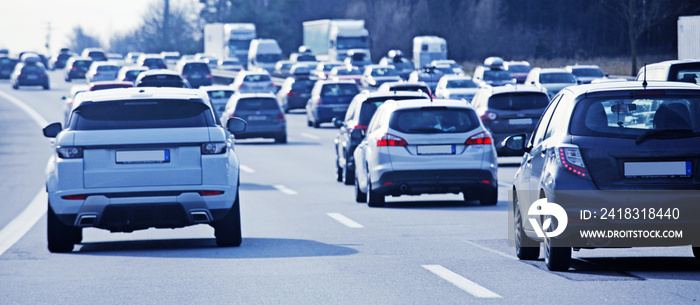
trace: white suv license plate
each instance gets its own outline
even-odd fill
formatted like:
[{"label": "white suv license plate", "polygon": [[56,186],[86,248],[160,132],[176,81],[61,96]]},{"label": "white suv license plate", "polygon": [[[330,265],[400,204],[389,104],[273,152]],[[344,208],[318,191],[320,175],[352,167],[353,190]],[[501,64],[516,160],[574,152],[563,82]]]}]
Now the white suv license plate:
[{"label": "white suv license plate", "polygon": [[267,120],[267,116],[261,115],[251,115],[246,118],[250,121],[262,121]]},{"label": "white suv license plate", "polygon": [[417,153],[420,155],[435,155],[454,154],[456,153],[456,149],[454,145],[420,145],[422,146],[417,146]]},{"label": "white suv license plate", "polygon": [[116,151],[116,163],[121,164],[127,164],[150,163],[165,163],[170,161],[170,150],[143,150],[141,151]]},{"label": "white suv license plate", "polygon": [[690,177],[692,174],[692,162],[688,161],[676,161],[672,162],[624,162],[624,174],[626,178],[642,178],[646,177],[651,178],[676,177]]}]

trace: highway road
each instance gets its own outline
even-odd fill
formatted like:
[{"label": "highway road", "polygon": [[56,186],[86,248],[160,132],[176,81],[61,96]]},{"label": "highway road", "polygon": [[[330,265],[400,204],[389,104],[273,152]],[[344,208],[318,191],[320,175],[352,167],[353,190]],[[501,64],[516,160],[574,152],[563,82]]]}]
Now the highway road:
[{"label": "highway road", "polygon": [[275,144],[266,140],[240,140],[235,147],[241,161],[241,206],[243,242],[239,248],[216,248],[212,227],[201,225],[178,229],[150,229],[125,234],[85,228],[83,241],[70,254],[50,254],[46,247],[46,200],[43,171],[51,152],[50,141],[42,136],[40,125],[63,119],[63,97],[72,84],[64,82],[60,72],[50,72],[52,89],[31,88],[11,89],[8,80],[0,81],[0,267],[0,304],[191,304],[361,304],[584,303],[615,303],[684,304],[700,302],[700,261],[692,257],[691,247],[580,250],[573,253],[572,269],[567,272],[549,272],[542,261],[519,261],[508,243],[508,192],[519,158],[501,158],[499,168],[499,204],[483,208],[475,202],[464,203],[459,195],[431,195],[388,198],[386,208],[373,208],[354,202],[352,187],[335,181],[333,139],[338,131],[328,124],[317,130],[306,126],[304,112],[288,114],[288,144]]}]

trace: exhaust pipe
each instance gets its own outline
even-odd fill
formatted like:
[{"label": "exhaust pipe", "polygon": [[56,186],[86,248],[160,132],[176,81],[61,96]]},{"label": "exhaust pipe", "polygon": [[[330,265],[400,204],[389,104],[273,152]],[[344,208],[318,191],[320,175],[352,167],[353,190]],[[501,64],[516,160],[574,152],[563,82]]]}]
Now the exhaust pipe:
[{"label": "exhaust pipe", "polygon": [[211,220],[208,213],[204,211],[195,211],[190,213],[191,216],[193,221],[196,223],[207,223],[211,222]]},{"label": "exhaust pipe", "polygon": [[77,222],[77,226],[82,227],[88,227],[96,225],[97,215],[82,215],[78,218]]}]

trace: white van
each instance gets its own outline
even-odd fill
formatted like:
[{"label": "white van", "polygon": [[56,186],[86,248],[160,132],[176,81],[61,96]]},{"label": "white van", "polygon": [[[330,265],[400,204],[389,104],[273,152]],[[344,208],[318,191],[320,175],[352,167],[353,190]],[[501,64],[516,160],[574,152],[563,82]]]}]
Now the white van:
[{"label": "white van", "polygon": [[415,69],[420,69],[435,60],[442,60],[447,59],[447,51],[446,40],[443,38],[435,36],[416,36],[413,40],[413,61]]},{"label": "white van", "polygon": [[253,39],[250,44],[248,56],[248,70],[253,71],[259,68],[265,69],[269,72],[273,71],[277,62],[282,59],[282,51],[277,41],[273,39]]}]

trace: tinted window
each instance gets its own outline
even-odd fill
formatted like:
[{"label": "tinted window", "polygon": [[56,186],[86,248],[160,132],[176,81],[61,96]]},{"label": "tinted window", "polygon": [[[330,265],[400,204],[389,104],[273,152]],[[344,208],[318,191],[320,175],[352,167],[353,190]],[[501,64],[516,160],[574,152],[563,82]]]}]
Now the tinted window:
[{"label": "tinted window", "polygon": [[256,57],[257,61],[261,62],[265,62],[269,63],[270,62],[276,62],[280,60],[281,60],[281,54],[258,54]]},{"label": "tinted window", "polygon": [[409,97],[395,96],[393,97],[389,97],[375,98],[369,99],[363,102],[361,106],[359,119],[358,125],[368,125],[376,111],[379,106],[387,100],[397,100],[416,99],[419,97]]},{"label": "tinted window", "polygon": [[40,73],[44,72],[44,68],[42,66],[36,65],[25,65],[22,69],[22,73]]},{"label": "tinted window", "polygon": [[372,70],[371,75],[374,76],[380,77],[387,76],[398,76],[398,74],[394,68],[377,68]]},{"label": "tinted window", "polygon": [[236,111],[241,111],[241,110],[245,111],[254,110],[279,110],[279,105],[275,99],[265,98],[250,98],[248,99],[242,99],[237,102],[236,107]]},{"label": "tinted window", "polygon": [[531,67],[526,65],[511,65],[509,66],[508,67],[508,71],[518,73],[526,73],[530,71],[531,69]]},{"label": "tinted window", "polygon": [[508,71],[498,70],[485,70],[484,72],[483,79],[486,80],[494,81],[503,80],[509,80],[512,78],[509,72]]},{"label": "tinted window", "polygon": [[141,70],[130,70],[125,73],[125,78],[129,80],[135,80],[138,75],[142,72],[144,72]]},{"label": "tinted window", "polygon": [[205,104],[196,102],[176,100],[136,100],[132,101],[104,102],[83,104],[75,110],[70,123],[76,130],[100,130],[123,129],[162,128],[207,127],[214,126],[213,115]]},{"label": "tinted window", "polygon": [[604,76],[601,70],[596,68],[575,68],[577,69],[572,69],[572,74],[573,74],[578,77],[602,77]]},{"label": "tinted window", "polygon": [[74,67],[87,67],[91,65],[92,63],[92,61],[82,60],[75,60],[73,64]]},{"label": "tinted window", "polygon": [[118,72],[119,68],[120,67],[114,66],[99,66],[95,69],[98,71],[103,72]]},{"label": "tinted window", "polygon": [[305,55],[301,55],[297,56],[297,61],[316,61],[316,57],[314,55],[304,54]]},{"label": "tinted window", "polygon": [[395,130],[405,133],[423,134],[442,133],[460,133],[472,130],[480,126],[479,119],[473,110],[461,108],[433,107],[424,107],[419,109],[401,110],[394,112],[390,121],[389,127]]},{"label": "tinted window", "polygon": [[193,73],[210,74],[210,69],[208,65],[204,63],[188,63],[190,64],[184,64],[182,73],[185,74]]},{"label": "tinted window", "polygon": [[576,80],[572,73],[568,73],[563,72],[559,73],[544,73],[540,74],[539,80],[541,84],[552,83],[576,83]]},{"label": "tinted window", "polygon": [[246,75],[244,79],[244,82],[264,82],[269,81],[271,80],[269,76],[265,74],[252,74],[250,75]]},{"label": "tinted window", "polygon": [[59,54],[57,57],[58,60],[66,60],[72,56],[69,54]]},{"label": "tinted window", "polygon": [[459,80],[451,80],[447,82],[446,87],[447,88],[477,88],[477,86],[472,80],[468,79],[461,79]]},{"label": "tinted window", "polygon": [[571,127],[571,134],[578,135],[620,137],[636,137],[649,130],[655,129],[659,130],[668,129],[691,130],[695,132],[700,132],[700,97],[695,96],[687,97],[680,97],[662,96],[657,98],[621,98],[607,99],[603,98],[582,100],[577,105],[574,111]]},{"label": "tinted window", "polygon": [[162,59],[160,58],[146,58],[143,63],[145,64],[143,65],[159,65],[164,63]]},{"label": "tinted window", "polygon": [[226,99],[230,98],[233,93],[233,91],[231,90],[213,90],[211,91],[207,91],[208,96],[213,99],[219,99],[226,98]]},{"label": "tinted window", "polygon": [[299,91],[303,91],[310,92],[313,87],[315,83],[315,81],[311,80],[296,80],[292,85],[292,90]]},{"label": "tinted window", "polygon": [[98,51],[91,51],[90,53],[89,51],[88,57],[89,57],[96,61],[106,61],[107,59],[107,57],[104,52]]},{"label": "tinted window", "polygon": [[488,108],[502,110],[511,110],[534,109],[545,108],[549,103],[549,99],[546,94],[538,93],[509,93],[507,94],[501,94],[493,95],[489,100]]},{"label": "tinted window", "polygon": [[323,86],[321,92],[321,96],[353,96],[360,92],[357,86],[353,84],[327,84]]},{"label": "tinted window", "polygon": [[357,69],[338,69],[336,73],[338,75],[361,75],[360,71]]}]

